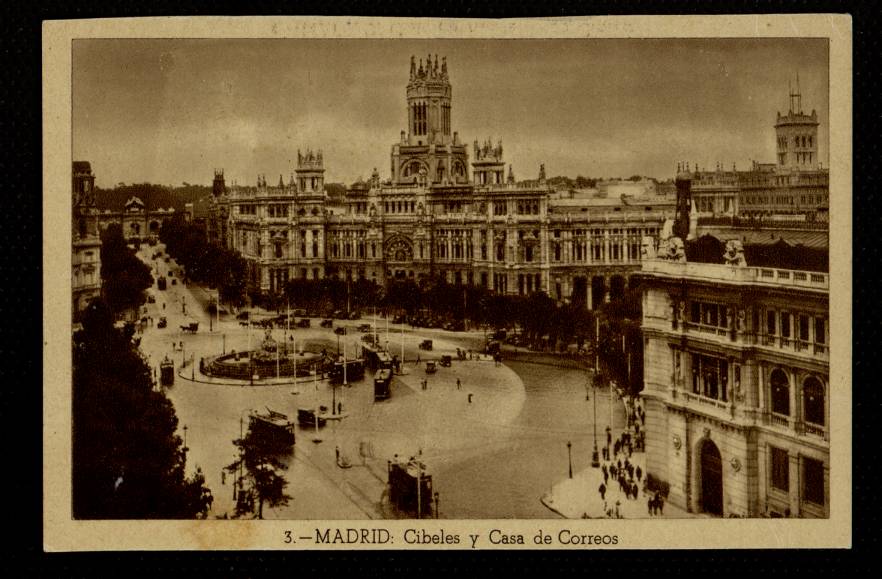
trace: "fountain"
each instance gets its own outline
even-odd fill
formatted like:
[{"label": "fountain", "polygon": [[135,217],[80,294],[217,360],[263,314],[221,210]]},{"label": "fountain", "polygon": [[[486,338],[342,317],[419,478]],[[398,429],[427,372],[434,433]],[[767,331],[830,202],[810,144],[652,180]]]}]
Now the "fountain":
[{"label": "fountain", "polygon": [[313,368],[317,366],[320,373],[324,374],[334,364],[321,352],[313,352],[302,350],[298,352],[289,348],[287,343],[279,343],[271,336],[271,329],[266,329],[265,337],[258,349],[245,352],[233,351],[227,354],[202,359],[200,371],[207,376],[237,379],[247,381],[286,377],[288,378],[310,376]]}]

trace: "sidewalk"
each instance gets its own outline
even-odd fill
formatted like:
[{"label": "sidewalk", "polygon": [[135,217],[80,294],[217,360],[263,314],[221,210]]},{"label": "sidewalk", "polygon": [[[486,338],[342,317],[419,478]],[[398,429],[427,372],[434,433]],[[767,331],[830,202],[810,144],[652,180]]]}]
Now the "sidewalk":
[{"label": "sidewalk", "polygon": [[[654,494],[645,491],[644,486],[646,478],[645,453],[641,451],[630,454],[625,450],[620,451],[612,460],[603,460],[602,447],[606,442],[606,433],[604,433],[598,449],[601,459],[599,467],[589,467],[555,484],[540,500],[548,508],[566,518],[611,518],[622,518],[627,519],[664,517],[669,518],[689,518],[693,515],[664,501],[663,514],[650,514],[648,501]],[[599,489],[604,480],[602,466],[606,467],[608,473],[611,466],[617,465],[619,461],[624,465],[626,458],[633,467],[635,474],[638,466],[642,474],[638,481],[636,476],[632,479],[638,489],[636,498],[628,498],[618,482],[610,474],[605,484],[605,497],[601,498]],[[613,438],[613,443],[625,432],[630,430],[633,438],[633,427],[617,434]],[[627,408],[631,405],[630,401],[622,399]]]}]

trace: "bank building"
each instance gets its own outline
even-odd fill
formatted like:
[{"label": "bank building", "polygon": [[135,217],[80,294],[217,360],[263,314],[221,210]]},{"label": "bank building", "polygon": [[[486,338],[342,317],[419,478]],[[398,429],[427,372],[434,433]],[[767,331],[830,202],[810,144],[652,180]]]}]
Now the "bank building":
[{"label": "bank building", "polygon": [[482,286],[498,293],[524,295],[543,290],[554,299],[594,307],[625,290],[632,275],[640,270],[641,238],[657,234],[665,218],[673,216],[674,197],[658,195],[651,181],[603,183],[596,189],[557,191],[547,181],[544,164],[535,179],[516,183],[512,167],[505,165],[502,142],[486,139],[466,144],[453,129],[453,93],[446,58],[428,56],[426,60],[411,58],[406,93],[407,127],[391,147],[388,178],[374,168],[369,180],[355,182],[337,197],[325,192],[326,152],[309,149],[298,151],[296,165],[287,177],[280,175],[277,183],[260,174],[254,187],[227,183],[222,169],[216,169],[206,233],[210,239],[239,251],[249,264],[249,286],[264,293],[281,293],[288,279],[319,279],[330,275],[349,280],[364,278],[385,286],[388,281],[406,279],[419,283],[439,276],[454,284]]},{"label": "bank building", "polygon": [[[762,171],[763,190],[741,187],[759,176],[732,174],[732,188],[710,192],[707,174],[682,163],[676,179],[677,215],[671,228],[664,227],[658,240],[647,239],[642,267],[645,388],[641,394],[646,412],[646,463],[648,475],[660,486],[669,488],[668,501],[690,512],[729,517],[829,517],[830,419],[829,241],[826,215],[828,190],[826,173],[817,166],[817,114],[805,115],[793,93],[790,113],[777,117],[778,164]],[[697,205],[703,210],[687,213],[685,208]]]}]

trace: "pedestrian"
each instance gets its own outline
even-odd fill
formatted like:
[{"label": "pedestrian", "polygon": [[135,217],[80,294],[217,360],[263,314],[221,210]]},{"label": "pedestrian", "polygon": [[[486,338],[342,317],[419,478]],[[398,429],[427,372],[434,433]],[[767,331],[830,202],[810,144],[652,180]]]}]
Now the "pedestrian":
[{"label": "pedestrian", "polygon": [[650,516],[654,515],[654,500],[652,496],[648,496],[650,497],[647,500],[647,504],[648,512]]},{"label": "pedestrian", "polygon": [[611,435],[611,431],[610,427],[607,427],[606,431],[607,437],[607,445],[608,447],[611,443],[612,438]]},{"label": "pedestrian", "polygon": [[416,365],[419,366],[421,362],[421,357],[419,353],[416,358]]},{"label": "pedestrian", "polygon": [[620,459],[618,460],[617,461],[617,470],[619,470],[619,472],[622,468],[622,463]]},{"label": "pedestrian", "polygon": [[657,505],[659,515],[663,515],[664,500],[663,496],[659,495],[658,498],[658,507]]},{"label": "pedestrian", "polygon": [[603,474],[604,483],[606,483],[608,479],[608,472],[605,470],[604,469]]},{"label": "pedestrian", "polygon": [[473,395],[474,394],[470,393],[468,395],[468,403],[470,404],[472,403],[472,399]]},{"label": "pedestrian", "polygon": [[460,378],[457,378],[456,384],[457,388],[457,390],[461,390],[461,382]]},{"label": "pedestrian", "polygon": [[639,494],[639,488],[637,484],[632,482],[631,489],[633,496],[635,500],[638,498]]},{"label": "pedestrian", "polygon": [[642,476],[642,471],[639,465],[636,468],[636,477],[638,481],[640,481]]},{"label": "pedestrian", "polygon": [[615,514],[616,518],[621,518],[620,510],[620,506],[621,504],[619,500],[617,500],[615,506]]},{"label": "pedestrian", "polygon": [[604,483],[601,483],[598,489],[602,500],[605,500],[606,487]]}]

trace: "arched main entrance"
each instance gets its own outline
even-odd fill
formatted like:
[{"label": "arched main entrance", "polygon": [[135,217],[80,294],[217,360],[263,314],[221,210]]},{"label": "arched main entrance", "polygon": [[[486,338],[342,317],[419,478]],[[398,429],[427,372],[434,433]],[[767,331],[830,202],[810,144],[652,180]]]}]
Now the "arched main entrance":
[{"label": "arched main entrance", "polygon": [[720,453],[716,445],[709,439],[705,439],[700,449],[700,510],[707,513],[722,516],[723,512],[723,498],[722,461]]}]

